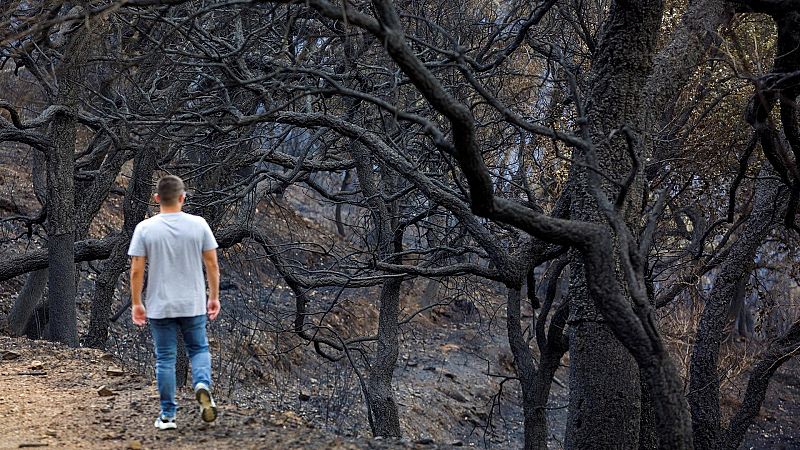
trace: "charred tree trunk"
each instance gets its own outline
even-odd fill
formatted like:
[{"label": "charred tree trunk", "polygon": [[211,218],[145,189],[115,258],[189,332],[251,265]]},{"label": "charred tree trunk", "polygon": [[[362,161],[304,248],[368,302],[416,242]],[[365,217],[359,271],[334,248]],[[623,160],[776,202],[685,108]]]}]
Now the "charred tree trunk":
[{"label": "charred tree trunk", "polygon": [[569,311],[569,306],[567,302],[562,303],[552,316],[547,333],[545,333],[545,323],[549,311],[555,301],[561,280],[560,275],[566,265],[567,258],[556,263],[551,275],[547,281],[547,290],[544,304],[536,328],[536,337],[540,352],[540,365],[533,383],[533,425],[532,448],[546,450],[548,429],[547,422],[547,406],[551,386],[562,357],[567,351],[569,347],[564,331]]},{"label": "charred tree trunk", "polygon": [[47,223],[48,245],[48,299],[49,317],[47,338],[73,346],[78,345],[76,315],[76,278],[74,244],[76,224],[75,219],[74,161],[77,126],[78,101],[84,76],[88,48],[90,41],[88,26],[82,26],[70,36],[62,60],[56,71],[58,82],[56,104],[64,107],[64,111],[58,112],[50,123],[49,138],[52,145],[47,155]]},{"label": "charred tree trunk", "polygon": [[47,223],[48,245],[48,297],[49,319],[47,337],[51,340],[65,343],[71,346],[77,345],[75,265],[73,244],[75,227],[74,218],[74,154],[76,131],[75,88],[72,84],[77,74],[72,70],[64,69],[70,77],[61,78],[60,99],[71,105],[71,113],[58,115],[51,124],[50,133],[54,146],[48,156],[47,169],[47,202],[48,218]]},{"label": "charred tree trunk", "polygon": [[[8,317],[9,328],[13,336],[20,336],[27,333],[30,328],[32,318],[43,297],[49,277],[47,268],[37,270],[28,274],[25,284],[17,297]],[[47,189],[46,174],[46,155],[40,152],[34,153],[31,175],[35,195],[42,207],[46,208]],[[41,338],[38,332],[35,338]]]},{"label": "charred tree trunk", "polygon": [[[644,189],[642,168],[635,168],[624,139],[620,136],[609,138],[612,133],[626,126],[636,130],[643,120],[642,90],[651,69],[663,6],[660,0],[632,4],[620,1],[614,2],[599,35],[596,52],[593,56],[587,116],[590,136],[597,149],[597,162],[602,173],[615,183],[603,183],[604,196],[616,197],[629,174],[634,176],[622,208],[625,220],[633,230],[637,230]],[[641,413],[641,391],[636,361],[611,330],[595,305],[607,299],[592,296],[586,288],[586,278],[597,274],[586,274],[579,258],[570,290],[570,406],[565,445],[569,449],[606,448],[638,448]],[[586,169],[576,165],[573,170],[573,182],[576,186],[572,204],[571,218],[605,224],[606,220],[595,200],[588,184]],[[624,293],[625,280],[618,271],[615,282]],[[637,158],[643,158],[642,149],[636,148]]]},{"label": "charred tree trunk", "polygon": [[12,336],[22,336],[26,331],[37,307],[42,298],[48,282],[48,269],[40,269],[29,274],[23,287],[16,299],[8,318],[8,323]]},{"label": "charred tree trunk", "polygon": [[731,249],[726,260],[721,266],[703,310],[692,350],[689,373],[690,377],[688,398],[691,409],[694,440],[697,449],[716,449],[720,443],[720,377],[718,371],[718,358],[721,343],[724,339],[729,305],[736,292],[740,279],[748,277],[753,268],[756,252],[776,222],[780,222],[781,214],[775,207],[780,201],[782,191],[780,182],[769,178],[765,178],[756,182],[755,204],[750,216],[742,227],[741,234]]},{"label": "charred tree trunk", "polygon": [[113,296],[116,289],[117,280],[127,266],[127,250],[130,237],[120,236],[109,257],[102,265],[102,269],[95,283],[91,306],[90,323],[88,332],[84,339],[84,346],[104,349],[108,336],[109,319],[112,313]]},{"label": "charred tree trunk", "polygon": [[641,407],[641,397],[639,381],[639,372],[631,355],[602,321],[587,321],[573,324],[570,328],[570,402],[565,447],[574,449],[637,448]]},{"label": "charred tree trunk", "polygon": [[145,217],[152,188],[152,178],[156,166],[158,151],[150,148],[141,150],[134,162],[133,173],[127,188],[124,201],[124,219],[123,230],[114,247],[108,260],[103,263],[103,268],[95,284],[95,288],[92,299],[89,329],[84,341],[85,345],[96,348],[104,348],[108,337],[108,329],[114,295],[119,277],[126,269],[128,260],[127,251],[134,228]]},{"label": "charred tree trunk", "polygon": [[657,424],[655,412],[655,406],[653,403],[653,398],[647,383],[642,379],[640,383],[641,395],[641,407],[639,435],[639,450],[654,450],[658,448],[658,441]]},{"label": "charred tree trunk", "polygon": [[385,282],[380,295],[380,303],[377,348],[371,363],[367,380],[368,391],[368,400],[373,420],[373,435],[378,436],[387,436],[396,437],[401,435],[398,407],[394,399],[393,383],[393,373],[399,353],[398,326],[398,320],[400,308],[399,301],[401,279],[392,279]]},{"label": "charred tree trunk", "polygon": [[[547,443],[548,432],[547,407],[551,387],[562,356],[566,353],[566,344],[561,351],[548,352],[542,355],[540,359],[540,365],[532,384],[533,390],[531,397],[533,412],[531,416],[532,427],[531,434],[531,444],[529,448],[540,450],[545,450],[548,448]],[[566,311],[565,309],[562,319],[562,325],[566,318]],[[526,428],[526,436],[528,431]]]},{"label": "charred tree trunk", "polygon": [[[521,324],[521,294],[519,285],[509,285],[507,289],[507,328],[508,338],[522,392],[522,401],[524,417],[524,449],[529,450],[536,448],[537,420],[535,390],[537,371],[534,365],[533,355],[529,346],[523,335]],[[544,415],[537,417],[544,422]]]},{"label": "charred tree trunk", "polygon": [[[386,281],[381,289],[377,338],[377,347],[371,361],[367,378],[367,399],[372,420],[373,435],[397,437],[401,435],[398,407],[394,399],[394,394],[392,385],[393,373],[399,353],[399,324],[401,279],[392,278]],[[389,256],[401,245],[401,241],[396,239],[390,207],[383,199],[383,195],[374,178],[372,158],[369,153],[355,142],[350,152],[356,161],[356,175],[366,203],[370,210],[377,242],[377,258],[395,263],[396,259]],[[385,184],[392,186],[393,184],[384,179]]]}]

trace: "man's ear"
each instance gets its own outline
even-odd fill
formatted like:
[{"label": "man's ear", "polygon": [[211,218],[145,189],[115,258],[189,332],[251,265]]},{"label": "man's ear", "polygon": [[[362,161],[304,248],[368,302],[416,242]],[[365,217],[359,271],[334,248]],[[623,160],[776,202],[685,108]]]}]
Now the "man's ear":
[{"label": "man's ear", "polygon": [[159,194],[155,193],[157,194],[153,194],[153,199],[154,197],[155,202],[160,204],[160,198]]},{"label": "man's ear", "polygon": [[185,203],[186,198],[186,194],[185,192],[179,195],[178,202],[181,204]]}]

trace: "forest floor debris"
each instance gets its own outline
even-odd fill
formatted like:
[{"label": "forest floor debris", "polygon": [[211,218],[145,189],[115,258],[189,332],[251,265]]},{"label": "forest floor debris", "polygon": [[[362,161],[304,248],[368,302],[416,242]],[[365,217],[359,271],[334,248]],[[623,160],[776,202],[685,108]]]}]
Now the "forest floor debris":
[{"label": "forest floor debris", "polygon": [[[179,393],[179,428],[174,431],[156,431],[152,423],[158,412],[158,395],[154,384],[148,377],[133,373],[121,375],[107,373],[108,364],[99,350],[81,348],[73,349],[49,342],[0,337],[0,350],[5,355],[11,352],[19,356],[0,361],[0,449],[33,448],[84,449],[192,449],[201,447],[220,449],[328,449],[332,450],[418,448],[450,448],[449,443],[441,445],[428,440],[424,442],[405,440],[351,438],[340,436],[318,429],[292,412],[266,412],[255,409],[245,409],[221,402],[221,416],[215,424],[204,424],[197,415],[191,392],[185,389]],[[48,369],[44,376],[31,376],[30,369],[33,364]]]}]

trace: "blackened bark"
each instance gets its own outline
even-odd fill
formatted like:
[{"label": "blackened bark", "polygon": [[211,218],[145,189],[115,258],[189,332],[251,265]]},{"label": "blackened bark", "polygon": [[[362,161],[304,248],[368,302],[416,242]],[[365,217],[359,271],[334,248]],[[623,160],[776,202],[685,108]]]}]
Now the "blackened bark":
[{"label": "blackened bark", "polygon": [[396,437],[401,435],[398,407],[395,401],[392,383],[393,373],[399,353],[398,327],[400,286],[402,281],[398,279],[391,279],[385,282],[381,292],[380,300],[377,348],[371,363],[367,381],[368,391],[368,399],[373,420],[373,435],[378,436],[387,436]]},{"label": "blackened bark", "polygon": [[548,432],[547,409],[548,400],[555,374],[559,366],[561,357],[565,354],[565,350],[558,353],[551,353],[543,355],[540,359],[540,364],[533,381],[532,404],[533,413],[531,418],[532,428],[531,444],[529,448],[540,450],[545,450],[548,448],[547,443]]},{"label": "blackened bark", "polygon": [[[335,223],[337,228],[337,232],[340,236],[344,237],[346,236],[345,231],[344,224],[342,220],[342,211],[343,203],[337,203],[335,209]],[[352,172],[348,169],[344,174],[340,188],[340,192],[348,190],[350,186],[352,179]]]},{"label": "blackened bark", "polygon": [[[521,295],[519,286],[507,286],[507,328],[508,338],[522,392],[524,423],[524,449],[530,450],[535,448],[537,428],[536,400],[534,394],[534,386],[536,382],[537,371],[534,365],[532,352],[524,338],[521,323]],[[537,418],[542,419],[543,415]]]},{"label": "blackened bark", "polygon": [[84,339],[85,345],[96,348],[104,348],[108,337],[108,329],[115,289],[120,275],[126,270],[128,261],[127,250],[135,227],[146,215],[149,200],[152,190],[152,180],[157,161],[158,151],[152,148],[141,149],[135,160],[132,175],[127,188],[124,200],[124,222],[122,231],[118,238],[109,258],[104,262],[103,267],[95,283],[95,288],[92,299],[89,329]]},{"label": "blackened bark", "polygon": [[8,323],[12,336],[19,336],[23,335],[33,315],[36,308],[41,300],[48,281],[48,269],[40,269],[29,274],[23,287],[17,297],[8,317]]},{"label": "blackened bark", "polygon": [[[28,274],[25,284],[17,297],[8,317],[9,327],[12,335],[20,336],[26,333],[35,310],[42,300],[49,278],[47,269],[40,269]],[[47,187],[46,178],[47,174],[45,153],[35,152],[31,169],[31,176],[35,195],[42,206],[46,208]],[[36,338],[42,338],[37,333]]]},{"label": "blackened bark", "polygon": [[[372,420],[373,435],[397,437],[401,435],[398,407],[395,401],[392,383],[393,373],[399,353],[399,332],[400,294],[401,279],[393,278],[386,281],[381,289],[377,338],[377,347],[371,361],[367,378],[367,399]],[[394,263],[400,262],[389,257],[395,249],[396,242],[389,207],[384,200],[374,178],[372,158],[359,144],[354,142],[351,148],[351,153],[356,163],[357,178],[366,202],[370,209],[377,238],[377,255],[379,259]]]},{"label": "blackened bark", "polygon": [[[556,311],[551,319],[546,343],[540,347],[540,364],[533,385],[533,425],[532,448],[547,450],[547,404],[553,380],[561,359],[568,349],[568,344],[564,332],[569,309],[568,304],[564,303]],[[555,284],[559,281],[557,276],[551,282]]]},{"label": "blackened bark", "polygon": [[634,361],[605,324],[588,321],[570,326],[570,405],[568,419],[568,431],[564,447],[578,449],[638,448],[640,411],[640,401],[639,374]]},{"label": "blackened bark", "polygon": [[113,298],[119,276],[127,268],[127,250],[130,239],[119,236],[109,259],[104,262],[100,273],[96,280],[92,297],[89,328],[83,342],[85,346],[104,350],[108,335],[109,319],[112,313]]},{"label": "blackened bark", "polygon": [[78,345],[75,302],[76,284],[74,257],[75,221],[74,161],[78,105],[78,100],[81,90],[80,85],[84,80],[85,66],[90,32],[87,26],[82,26],[71,35],[60,64],[55,71],[58,82],[56,104],[64,106],[67,111],[56,114],[50,124],[49,136],[52,146],[47,155],[47,220],[49,277],[48,282],[48,306],[49,310],[48,339],[74,346]]},{"label": "blackened bark", "polygon": [[688,399],[691,409],[694,440],[697,449],[716,449],[720,442],[720,376],[718,372],[718,358],[721,343],[724,339],[729,305],[736,292],[740,279],[748,277],[754,266],[754,260],[756,252],[782,214],[777,206],[786,202],[780,200],[784,191],[780,182],[770,178],[762,177],[756,184],[755,204],[750,216],[742,226],[739,238],[732,246],[727,258],[720,267],[712,289],[705,303],[692,350],[689,373],[690,377]]},{"label": "blackened bark", "polygon": [[[74,233],[75,229],[74,212],[74,154],[76,131],[76,123],[74,116],[59,114],[51,124],[50,136],[54,146],[48,155],[47,166],[47,205],[48,217],[47,222],[48,244],[48,299],[49,317],[47,339],[73,346],[77,345],[77,334],[75,294]],[[68,78],[62,79],[62,99],[72,103],[74,108],[75,96],[75,88],[69,89],[72,81],[68,77],[77,75],[74,71],[66,70]]]},{"label": "blackened bark", "polygon": [[639,299],[632,305],[622,294],[617,284],[613,261],[608,258],[612,251],[612,242],[607,234],[602,232],[590,237],[582,250],[589,296],[606,300],[595,304],[615,335],[626,347],[635,358],[641,375],[652,395],[657,424],[659,449],[693,449],[689,410],[684,394],[683,383],[656,327],[656,320],[652,309],[646,299]]},{"label": "blackened bark", "polygon": [[704,62],[709,50],[715,42],[719,40],[718,30],[733,17],[731,5],[725,0],[697,0],[689,3],[680,23],[672,33],[670,41],[658,54],[654,60],[652,72],[649,76],[645,87],[646,109],[646,124],[643,124],[643,131],[649,133],[661,127],[656,126],[666,117],[658,117],[666,112],[687,84],[699,65]]},{"label": "blackened bark", "polygon": [[654,450],[658,448],[658,439],[656,418],[655,411],[655,407],[652,396],[646,382],[642,379],[640,383],[641,397],[641,406],[639,436],[639,450]]},{"label": "blackened bark", "polygon": [[[30,252],[21,256],[0,260],[0,281],[4,281],[20,275],[38,270],[47,268],[49,263],[48,258],[48,250],[43,249]],[[93,239],[89,239],[73,243],[75,262],[98,260],[108,258],[115,243],[115,237],[110,237],[101,240]]]},{"label": "blackened bark", "polygon": [[[596,147],[598,168],[615,184],[603,182],[603,194],[615,200],[622,185],[633,175],[622,209],[624,218],[631,230],[638,230],[644,187],[641,167],[635,168],[628,147],[619,130],[626,126],[637,130],[644,120],[642,92],[651,70],[663,6],[661,1],[635,2],[619,1],[612,3],[609,15],[601,29],[590,75],[591,88],[587,111],[590,138]],[[641,411],[641,392],[637,362],[605,322],[608,314],[600,314],[596,304],[610,301],[586,288],[588,278],[599,276],[589,264],[578,260],[570,292],[570,410],[565,444],[567,449],[606,448],[638,448]],[[577,186],[572,201],[571,218],[605,224],[606,220],[595,200],[585,168],[574,165],[573,182]],[[626,292],[624,279],[618,271],[615,279],[608,282],[617,284],[622,292]],[[637,159],[645,157],[643,148],[635,148]],[[637,344],[626,341],[628,346]],[[604,256],[610,258],[613,252]]]},{"label": "blackened bark", "polygon": [[77,330],[75,294],[76,290],[75,279],[75,266],[73,256],[73,233],[50,235],[48,243],[49,255],[48,304],[49,318],[46,339],[61,342],[73,347],[77,345]]}]

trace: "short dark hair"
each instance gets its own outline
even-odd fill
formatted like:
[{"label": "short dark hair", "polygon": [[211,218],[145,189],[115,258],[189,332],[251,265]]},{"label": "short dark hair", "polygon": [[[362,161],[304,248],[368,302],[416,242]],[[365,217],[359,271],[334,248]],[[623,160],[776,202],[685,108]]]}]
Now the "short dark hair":
[{"label": "short dark hair", "polygon": [[185,189],[183,181],[179,177],[172,175],[167,175],[162,177],[158,180],[157,191],[160,198],[160,203],[169,206],[176,204],[178,199]]}]

